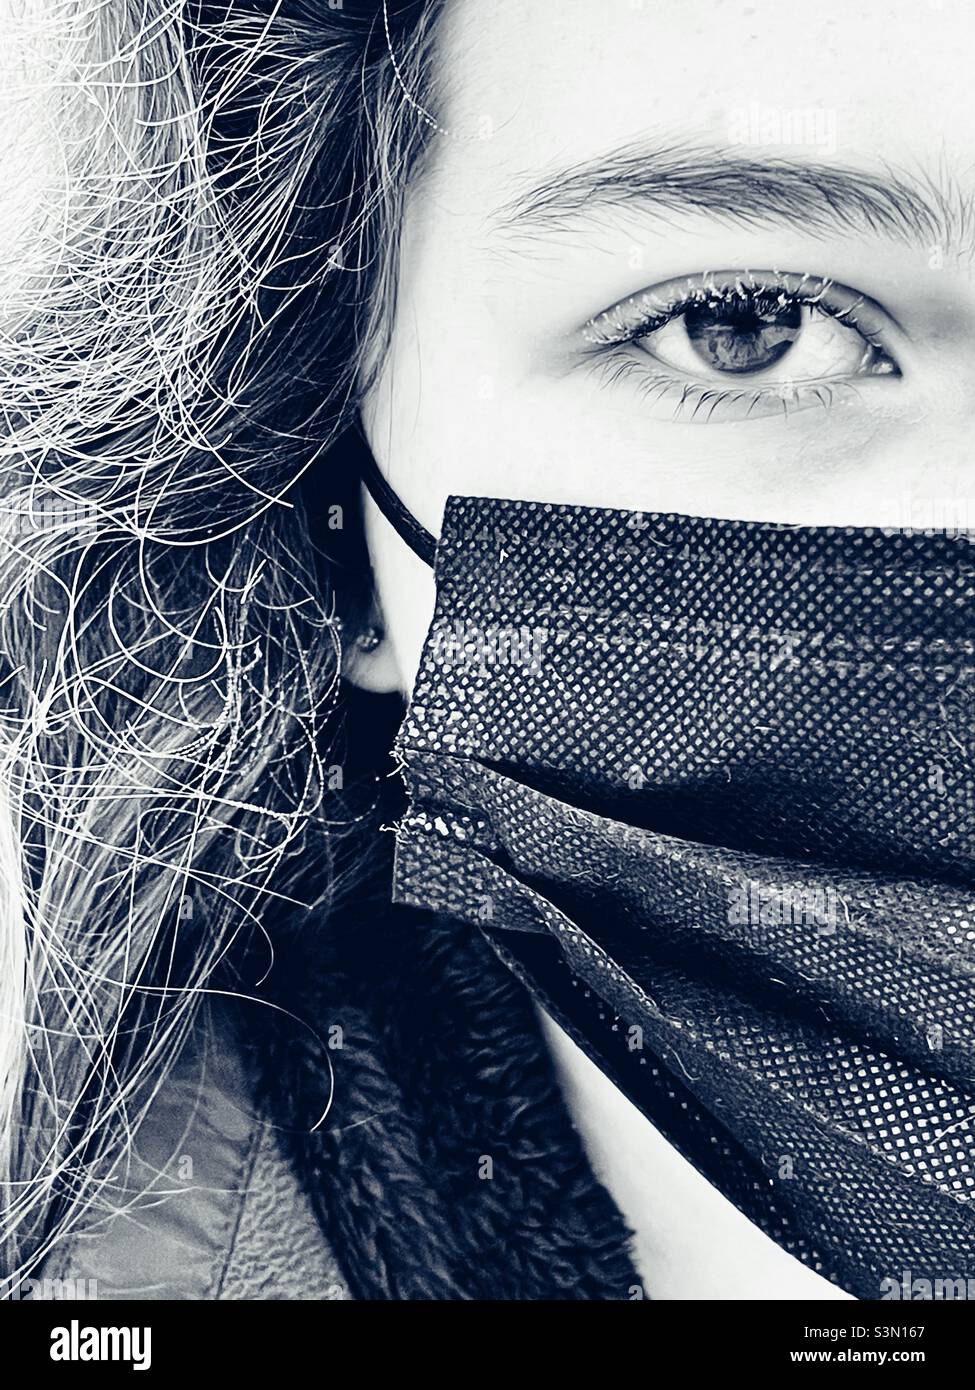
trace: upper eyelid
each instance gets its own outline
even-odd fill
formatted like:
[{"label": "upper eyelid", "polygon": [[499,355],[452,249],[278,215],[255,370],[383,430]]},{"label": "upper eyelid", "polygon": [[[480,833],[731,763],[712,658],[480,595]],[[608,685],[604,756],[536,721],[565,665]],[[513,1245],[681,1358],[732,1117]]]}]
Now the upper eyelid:
[{"label": "upper eyelid", "polygon": [[[701,272],[677,277],[636,292],[590,318],[582,327],[580,337],[592,348],[619,346],[648,331],[655,317],[662,322],[677,316],[692,303],[721,291],[734,292],[736,286],[755,293],[781,290],[791,299],[810,304],[827,300],[824,311],[843,321],[844,315],[868,341],[890,326],[902,333],[898,320],[868,296],[829,277],[772,269],[757,271],[739,269]],[[832,303],[846,300],[847,308],[832,308]]]}]

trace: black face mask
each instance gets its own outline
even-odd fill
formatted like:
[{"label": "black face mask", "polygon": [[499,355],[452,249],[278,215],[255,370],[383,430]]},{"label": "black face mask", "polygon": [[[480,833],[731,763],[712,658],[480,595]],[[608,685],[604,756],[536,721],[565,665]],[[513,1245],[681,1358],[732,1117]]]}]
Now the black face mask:
[{"label": "black face mask", "polygon": [[[859,1298],[899,1297],[916,1283],[975,1279],[975,892],[975,549],[966,536],[760,524],[458,497],[449,499],[436,556],[437,602],[411,704],[396,743],[411,799],[397,838],[394,898],[468,921],[599,1067],[715,1186],[788,1251]],[[377,499],[414,548],[430,554],[432,543],[383,493]]]}]

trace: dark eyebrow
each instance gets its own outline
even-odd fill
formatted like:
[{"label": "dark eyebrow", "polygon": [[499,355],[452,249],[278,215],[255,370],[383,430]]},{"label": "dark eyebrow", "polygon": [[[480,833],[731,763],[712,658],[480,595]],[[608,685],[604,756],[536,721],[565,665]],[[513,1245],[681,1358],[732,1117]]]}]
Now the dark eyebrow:
[{"label": "dark eyebrow", "polygon": [[634,144],[595,160],[562,170],[503,205],[491,220],[506,238],[570,229],[574,219],[616,207],[665,215],[703,212],[747,227],[783,221],[814,234],[839,230],[867,233],[933,248],[971,250],[975,223],[972,201],[947,174],[942,183],[885,168],[879,173],[799,159],[743,157],[739,149]]}]

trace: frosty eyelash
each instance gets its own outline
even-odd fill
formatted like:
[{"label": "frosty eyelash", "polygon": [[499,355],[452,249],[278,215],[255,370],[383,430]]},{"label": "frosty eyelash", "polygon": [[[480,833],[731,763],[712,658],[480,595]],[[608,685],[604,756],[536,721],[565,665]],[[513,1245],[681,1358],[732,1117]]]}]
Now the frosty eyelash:
[{"label": "frosty eyelash", "polygon": [[582,330],[582,338],[593,348],[620,346],[660,328],[690,308],[703,305],[717,308],[736,300],[753,304],[766,296],[777,299],[781,305],[802,305],[816,308],[857,330],[872,347],[883,350],[878,334],[877,309],[866,296],[828,278],[808,274],[771,271],[724,270],[677,278],[638,292],[588,320]]}]

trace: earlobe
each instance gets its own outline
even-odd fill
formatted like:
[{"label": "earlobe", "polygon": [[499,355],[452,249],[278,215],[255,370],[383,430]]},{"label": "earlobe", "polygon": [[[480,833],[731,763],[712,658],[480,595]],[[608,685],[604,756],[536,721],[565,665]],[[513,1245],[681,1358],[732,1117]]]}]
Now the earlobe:
[{"label": "earlobe", "polygon": [[376,622],[365,627],[343,647],[342,668],[344,677],[354,685],[367,692],[381,694],[393,693],[402,687],[392,645],[380,623]]}]

